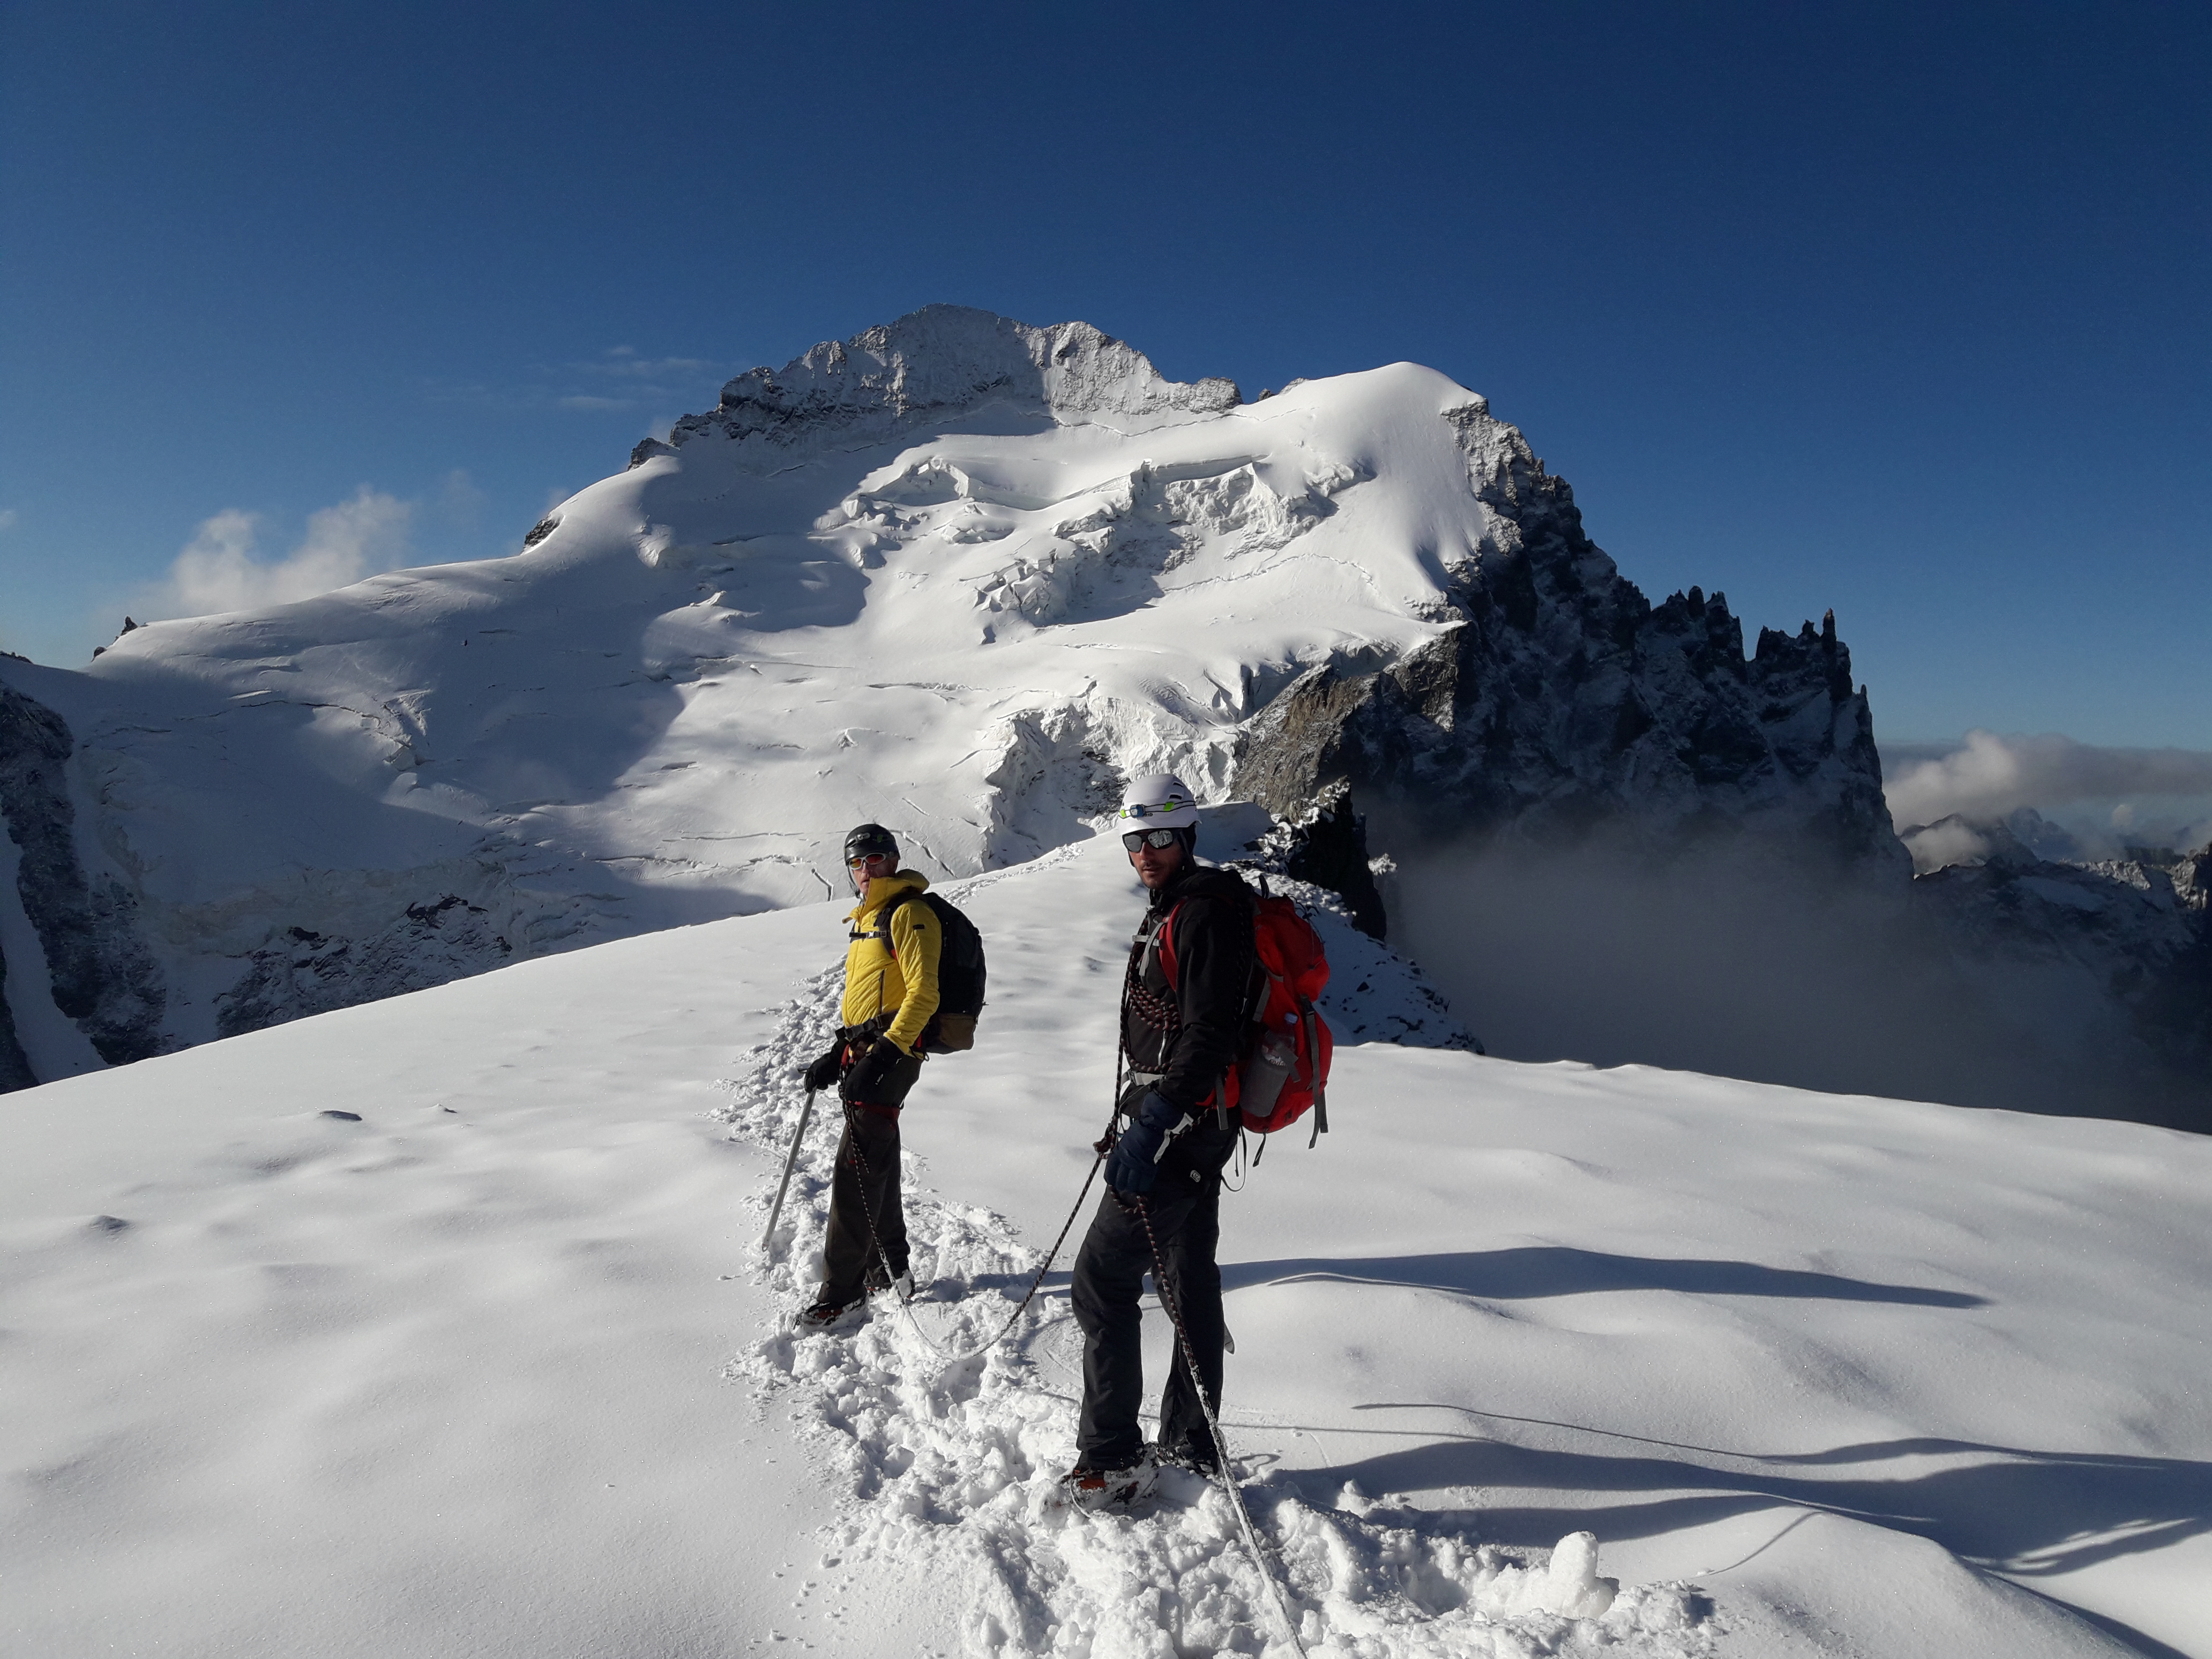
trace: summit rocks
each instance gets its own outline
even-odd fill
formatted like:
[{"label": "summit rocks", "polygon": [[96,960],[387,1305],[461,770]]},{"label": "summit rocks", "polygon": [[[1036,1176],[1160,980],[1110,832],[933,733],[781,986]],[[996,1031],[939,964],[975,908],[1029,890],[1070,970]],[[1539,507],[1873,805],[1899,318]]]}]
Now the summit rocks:
[{"label": "summit rocks", "polygon": [[1623,827],[1646,844],[1726,830],[1763,834],[1821,859],[1870,865],[1900,879],[1909,867],[1884,805],[1870,710],[1830,614],[1794,635],[1764,629],[1747,661],[1740,624],[1720,596],[1692,588],[1654,607],[1586,535],[1569,485],[1547,473],[1516,429],[1494,420],[1480,400],[1444,413],[1464,453],[1484,531],[1476,545],[1446,563],[1444,630],[1382,670],[1359,675],[1328,663],[1309,672],[1253,723],[1238,774],[1243,788],[1285,815],[1335,781],[1394,805],[1417,833],[1504,833],[1534,839]]},{"label": "summit rocks", "polygon": [[702,436],[759,441],[766,450],[787,450],[834,432],[841,441],[884,438],[948,419],[991,410],[990,429],[1044,429],[1073,416],[1143,420],[1224,413],[1242,402],[1235,383],[1213,378],[1187,385],[1165,380],[1142,354],[1085,322],[1034,327],[971,307],[935,304],[841,342],[823,342],[779,370],[759,366],[726,385],[716,410],[676,422],[668,443],[647,439],[633,452],[633,466]]}]

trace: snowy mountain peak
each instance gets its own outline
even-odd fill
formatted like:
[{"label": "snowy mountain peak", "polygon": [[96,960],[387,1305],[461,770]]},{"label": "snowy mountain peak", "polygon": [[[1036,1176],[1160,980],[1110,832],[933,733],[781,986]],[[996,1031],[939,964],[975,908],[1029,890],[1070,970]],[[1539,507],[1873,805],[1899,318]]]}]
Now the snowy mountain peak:
[{"label": "snowy mountain peak", "polygon": [[779,370],[759,366],[726,383],[716,410],[678,421],[667,444],[648,440],[634,451],[633,465],[707,434],[787,447],[834,431],[843,442],[857,435],[878,439],[993,406],[1019,431],[1104,416],[1126,427],[1180,416],[1217,414],[1238,406],[1242,396],[1233,381],[1211,378],[1185,385],[1164,379],[1143,353],[1079,320],[1037,328],[974,307],[936,304],[840,341],[822,342]]},{"label": "snowy mountain peak", "polygon": [[77,869],[74,885],[36,884],[13,937],[45,951],[16,983],[84,984],[37,1070],[159,1051],[602,939],[836,896],[843,830],[863,819],[895,824],[918,861],[949,876],[993,871],[1086,837],[1128,775],[1176,770],[1211,804],[1247,799],[1292,819],[1347,782],[1362,804],[1483,836],[1615,822],[1662,840],[1721,825],[1901,861],[1884,811],[1869,712],[1833,634],[1765,636],[1753,661],[1717,594],[1650,604],[1584,532],[1571,492],[1468,387],[1409,362],[1303,383],[1248,405],[1227,380],[1169,381],[1140,353],[1083,322],[1036,328],[977,310],[939,305],[732,381],[718,404],[550,513],[519,556],[390,574],[289,606],[136,629],[82,673],[0,664],[27,720],[0,728],[0,789],[15,842]]}]

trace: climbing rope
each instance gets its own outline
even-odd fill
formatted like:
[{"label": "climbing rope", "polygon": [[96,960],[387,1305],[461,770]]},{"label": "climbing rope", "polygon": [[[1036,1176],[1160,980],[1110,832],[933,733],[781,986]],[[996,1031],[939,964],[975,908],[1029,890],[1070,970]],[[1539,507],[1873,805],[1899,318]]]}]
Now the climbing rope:
[{"label": "climbing rope", "polygon": [[[1104,1160],[1109,1142],[1104,1136],[1093,1146],[1097,1155],[1077,1199],[1052,1246],[1030,1282],[1028,1290],[996,1332],[986,1341],[964,1353],[951,1353],[924,1330],[913,1310],[911,1295],[900,1293],[897,1301],[915,1335],[946,1365],[959,1364],[990,1352],[1010,1334],[1042,1285],[1084,1205],[1090,1188]],[[860,1149],[849,1102],[846,1107],[851,1158],[856,1174],[856,1186],[870,1229],[870,1241],[889,1284],[896,1288],[897,1275],[892,1272],[878,1227],[874,1208],[865,1182],[874,1172]],[[1111,1135],[1113,1121],[1109,1119],[1107,1133]],[[1117,1055],[1117,1084],[1121,1068]]]},{"label": "climbing rope", "polygon": [[1214,1409],[1207,1395],[1193,1345],[1185,1328],[1147,1206],[1141,1198],[1133,1201],[1121,1200],[1140,1218],[1152,1255],[1155,1288],[1175,1330],[1182,1359],[1212,1440],[1217,1475],[1236,1515],[1246,1547],[1260,1576],[1267,1583],[1293,1650],[1304,1659],[1307,1656],[1283,1585],[1269,1565],[1231,1470],[1231,1456]]}]

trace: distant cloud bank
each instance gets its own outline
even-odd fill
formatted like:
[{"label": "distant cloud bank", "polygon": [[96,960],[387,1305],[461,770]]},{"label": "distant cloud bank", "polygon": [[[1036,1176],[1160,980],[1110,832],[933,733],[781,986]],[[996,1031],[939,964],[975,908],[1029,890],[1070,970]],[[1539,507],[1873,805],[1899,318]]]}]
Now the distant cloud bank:
[{"label": "distant cloud bank", "polygon": [[1898,827],[1931,823],[1954,814],[1977,820],[2000,819],[2025,806],[2045,811],[2086,801],[2180,800],[2212,794],[2212,753],[2188,750],[2100,747],[2055,734],[2005,736],[1977,729],[1948,753],[1929,754],[1923,744],[1892,751],[1902,758],[1885,791]]}]

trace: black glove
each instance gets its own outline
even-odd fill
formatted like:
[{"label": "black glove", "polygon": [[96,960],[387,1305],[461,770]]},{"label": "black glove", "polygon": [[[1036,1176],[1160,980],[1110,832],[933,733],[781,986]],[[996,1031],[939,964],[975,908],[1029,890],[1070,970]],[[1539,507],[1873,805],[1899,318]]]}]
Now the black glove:
[{"label": "black glove", "polygon": [[838,1080],[842,1066],[844,1047],[840,1042],[809,1065],[804,1075],[804,1086],[809,1092],[817,1092],[833,1087]]},{"label": "black glove", "polygon": [[902,1050],[886,1037],[878,1036],[855,1044],[856,1057],[845,1073],[841,1087],[841,1097],[848,1103],[884,1103],[879,1097],[894,1069],[907,1058]]},{"label": "black glove", "polygon": [[1168,1136],[1188,1118],[1156,1091],[1148,1091],[1139,1104],[1133,1122],[1121,1133],[1107,1161],[1105,1176],[1108,1186],[1119,1194],[1147,1194],[1154,1184],[1158,1160],[1164,1155]]}]

